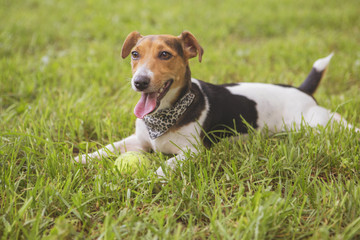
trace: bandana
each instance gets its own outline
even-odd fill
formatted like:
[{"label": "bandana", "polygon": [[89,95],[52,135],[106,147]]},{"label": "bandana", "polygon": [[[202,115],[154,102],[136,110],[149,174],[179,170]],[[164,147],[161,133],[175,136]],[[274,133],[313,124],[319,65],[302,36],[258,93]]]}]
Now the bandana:
[{"label": "bandana", "polygon": [[161,136],[166,133],[166,131],[174,125],[182,114],[187,110],[188,106],[190,106],[193,101],[195,97],[195,94],[189,92],[183,96],[173,107],[168,108],[159,110],[153,114],[146,115],[143,119],[148,130],[151,140],[155,139]]}]

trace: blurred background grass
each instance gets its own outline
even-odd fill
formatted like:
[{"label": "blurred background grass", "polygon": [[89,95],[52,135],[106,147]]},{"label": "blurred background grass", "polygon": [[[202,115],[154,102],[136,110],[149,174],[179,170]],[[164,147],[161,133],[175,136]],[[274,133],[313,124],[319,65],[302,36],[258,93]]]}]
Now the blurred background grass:
[{"label": "blurred background grass", "polygon": [[[164,33],[178,35],[184,30],[189,30],[196,36],[205,50],[204,61],[200,64],[193,60],[191,66],[194,77],[214,83],[253,81],[299,85],[307,75],[314,61],[334,51],[335,55],[330,66],[329,74],[322,84],[316,96],[320,103],[334,110],[345,100],[355,101],[354,105],[359,106],[360,66],[360,19],[359,14],[360,2],[356,0],[339,2],[335,0],[300,1],[276,0],[256,1],[169,1],[149,1],[145,0],[127,1],[59,1],[45,0],[19,1],[1,0],[0,11],[0,82],[0,111],[9,111],[3,115],[1,128],[11,128],[23,111],[35,106],[37,113],[48,114],[47,106],[57,109],[63,108],[76,119],[82,119],[90,126],[96,125],[92,120],[98,115],[118,124],[120,119],[116,115],[131,112],[139,96],[130,90],[129,83],[131,76],[129,59],[123,61],[120,56],[121,45],[128,33],[135,30],[140,31],[143,35]],[[115,131],[128,135],[132,130],[132,125],[126,120],[121,122],[126,126]],[[91,137],[80,134],[79,139]],[[11,121],[10,126],[4,123]]]}]

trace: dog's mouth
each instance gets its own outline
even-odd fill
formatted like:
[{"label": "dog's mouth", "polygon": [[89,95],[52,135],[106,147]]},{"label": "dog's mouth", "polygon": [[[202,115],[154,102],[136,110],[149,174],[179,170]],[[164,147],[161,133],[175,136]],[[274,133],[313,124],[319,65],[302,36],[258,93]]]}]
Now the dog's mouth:
[{"label": "dog's mouth", "polygon": [[135,114],[137,118],[143,119],[145,115],[146,115],[153,112],[159,107],[161,99],[166,95],[170,88],[173,82],[173,79],[171,79],[165,82],[165,83],[158,91],[154,92],[147,93],[143,92],[141,93],[141,97],[139,101],[136,105],[134,110],[134,114]]}]

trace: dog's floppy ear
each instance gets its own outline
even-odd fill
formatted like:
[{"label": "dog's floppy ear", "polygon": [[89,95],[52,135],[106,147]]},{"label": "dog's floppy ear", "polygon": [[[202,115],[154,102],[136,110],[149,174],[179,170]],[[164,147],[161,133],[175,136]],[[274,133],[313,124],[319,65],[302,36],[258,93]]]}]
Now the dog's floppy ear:
[{"label": "dog's floppy ear", "polygon": [[195,37],[190,32],[186,31],[183,31],[179,37],[184,43],[184,45],[185,53],[188,58],[192,58],[197,56],[198,55],[199,62],[201,62],[204,51],[202,47],[200,45]]},{"label": "dog's floppy ear", "polygon": [[142,37],[139,32],[134,31],[129,34],[125,40],[123,45],[122,48],[122,55],[121,53],[122,58],[126,58],[130,53],[131,49],[135,46],[139,39],[142,38]]}]

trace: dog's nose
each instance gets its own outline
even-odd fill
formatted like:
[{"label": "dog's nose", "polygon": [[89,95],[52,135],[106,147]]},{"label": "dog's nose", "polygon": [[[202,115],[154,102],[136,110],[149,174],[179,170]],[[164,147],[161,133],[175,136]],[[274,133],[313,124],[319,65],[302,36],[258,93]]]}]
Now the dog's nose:
[{"label": "dog's nose", "polygon": [[137,76],[134,80],[134,85],[138,90],[142,91],[146,89],[149,85],[150,81],[150,78],[146,76]]}]

